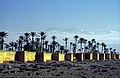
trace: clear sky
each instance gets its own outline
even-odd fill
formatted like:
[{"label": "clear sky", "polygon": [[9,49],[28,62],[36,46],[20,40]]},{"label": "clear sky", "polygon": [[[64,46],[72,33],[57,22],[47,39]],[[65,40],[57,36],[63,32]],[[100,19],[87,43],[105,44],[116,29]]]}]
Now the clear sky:
[{"label": "clear sky", "polygon": [[[113,35],[106,35],[109,36],[113,36],[114,39],[115,37],[116,39],[114,40],[117,40],[117,44],[120,40],[120,0],[0,0],[0,30],[5,30],[9,32],[13,32],[32,31],[40,31],[45,30],[49,28],[54,27],[65,29],[70,29],[74,28],[87,31],[91,31],[97,33],[96,31],[106,32],[106,30],[109,34],[114,33]],[[102,37],[98,35],[98,39]],[[116,36],[114,37],[114,34]],[[95,37],[97,37],[96,35]],[[112,44],[114,44],[113,42]],[[111,32],[108,32],[109,31]]]}]

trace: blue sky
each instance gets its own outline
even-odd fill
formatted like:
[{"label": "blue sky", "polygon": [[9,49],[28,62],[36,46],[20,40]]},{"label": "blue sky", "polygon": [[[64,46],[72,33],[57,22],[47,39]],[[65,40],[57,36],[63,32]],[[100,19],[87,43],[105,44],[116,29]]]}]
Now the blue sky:
[{"label": "blue sky", "polygon": [[[72,29],[79,29],[80,31],[84,31],[85,34],[86,31],[86,35],[89,36],[90,31],[92,35],[93,32],[95,34],[90,38],[95,37],[99,40],[100,37],[101,39],[100,41],[104,41],[108,42],[108,43],[112,41],[110,44],[117,44],[120,42],[120,0],[0,0],[0,30],[5,30],[11,33],[17,33],[27,31],[42,31],[49,30],[49,28],[53,28],[59,31],[58,29],[60,29],[65,32],[64,30],[66,30],[66,33],[68,28],[69,32],[73,32]],[[73,34],[75,34],[84,33],[82,32],[77,32]],[[105,36],[109,37],[106,39],[101,37],[107,37]],[[98,34],[102,32],[106,32],[105,33],[101,34]],[[17,36],[12,34],[11,34],[13,36]],[[115,43],[114,42],[115,40],[117,42]],[[103,35],[104,34],[104,36],[100,36]],[[112,36],[111,34],[112,32]]]}]

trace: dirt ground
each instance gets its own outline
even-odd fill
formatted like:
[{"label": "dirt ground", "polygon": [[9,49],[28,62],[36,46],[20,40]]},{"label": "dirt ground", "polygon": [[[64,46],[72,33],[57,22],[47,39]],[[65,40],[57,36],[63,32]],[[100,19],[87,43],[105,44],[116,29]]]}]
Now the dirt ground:
[{"label": "dirt ground", "polygon": [[23,63],[16,63],[4,64],[0,64],[0,78],[120,78],[120,61],[118,60],[114,60],[98,61],[94,61],[96,60],[91,61],[85,60],[87,61],[84,61],[80,62],[82,61],[71,62],[67,61],[61,62],[49,62],[45,63],[41,62],[37,63],[31,63],[27,64]]}]

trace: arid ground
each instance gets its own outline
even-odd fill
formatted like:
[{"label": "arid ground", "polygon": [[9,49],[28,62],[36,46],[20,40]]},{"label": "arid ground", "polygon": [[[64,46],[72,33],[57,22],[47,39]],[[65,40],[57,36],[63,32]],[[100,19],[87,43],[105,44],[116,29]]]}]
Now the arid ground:
[{"label": "arid ground", "polygon": [[43,62],[35,63],[31,63],[27,64],[23,63],[16,63],[4,64],[0,64],[0,78],[120,78],[120,61],[118,60],[114,60],[98,61],[89,61],[88,60],[81,62],[82,61],[76,62],[78,61],[71,62],[67,61],[61,62],[54,62],[56,61],[44,63]]}]

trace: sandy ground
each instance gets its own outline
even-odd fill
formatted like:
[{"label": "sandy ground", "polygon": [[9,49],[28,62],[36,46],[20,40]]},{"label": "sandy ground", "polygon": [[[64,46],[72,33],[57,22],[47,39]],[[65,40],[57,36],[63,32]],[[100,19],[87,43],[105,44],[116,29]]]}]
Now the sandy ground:
[{"label": "sandy ground", "polygon": [[37,63],[31,63],[27,64],[23,63],[16,63],[4,64],[0,64],[0,78],[120,78],[120,61],[118,60],[114,60],[98,61],[87,61],[88,60],[81,62],[82,61],[76,62],[71,62],[67,61],[63,62],[49,62],[45,63],[41,62]]}]

